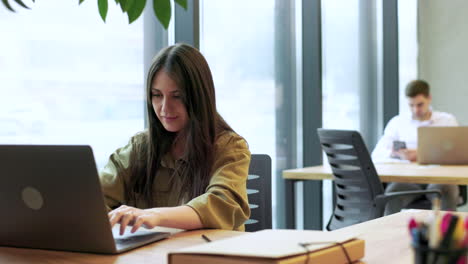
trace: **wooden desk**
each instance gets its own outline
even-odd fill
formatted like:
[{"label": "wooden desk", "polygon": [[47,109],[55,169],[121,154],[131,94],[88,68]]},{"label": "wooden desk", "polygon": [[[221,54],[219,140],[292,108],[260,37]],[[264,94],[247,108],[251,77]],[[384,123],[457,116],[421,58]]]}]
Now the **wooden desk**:
[{"label": "wooden desk", "polygon": [[[357,234],[358,237],[365,240],[365,258],[363,259],[365,263],[393,264],[396,263],[400,264],[413,263],[413,252],[410,243],[410,237],[407,226],[410,218],[414,217],[419,220],[424,220],[432,212],[428,210],[409,210],[399,213],[369,221],[333,231],[340,234]],[[459,213],[459,215],[468,216],[468,213]]]},{"label": "wooden desk", "polygon": [[[443,184],[468,185],[468,165],[419,165],[415,163],[376,163],[375,166],[381,181],[386,182],[402,182],[428,184]],[[283,178],[291,180],[315,180],[332,179],[331,169],[327,166],[315,166],[305,168],[285,170],[283,172]]]},{"label": "wooden desk", "polygon": [[[382,182],[404,182],[408,183],[435,184],[443,184],[468,185],[468,165],[441,165],[421,165],[414,163],[376,163],[375,166],[380,178]],[[331,170],[328,166],[315,166],[310,167],[286,170],[283,171],[283,178],[292,182],[308,180],[322,180],[326,179],[333,180]],[[295,187],[292,187],[286,198],[287,205],[295,212]],[[293,223],[292,228],[295,228],[295,213],[285,215],[288,223]],[[320,223],[322,220],[322,211],[313,213],[314,221]]]},{"label": "wooden desk", "polygon": [[167,263],[167,256],[168,252],[184,247],[206,243],[201,237],[202,233],[214,241],[221,239],[245,234],[242,232],[219,230],[197,230],[175,234],[167,239],[157,242],[148,245],[119,255],[106,255],[78,253],[59,251],[31,249],[3,247],[0,247],[0,263],[18,264],[29,263],[46,263],[50,264],[59,263],[97,263],[101,264],[154,263]]},{"label": "wooden desk", "polygon": [[[177,234],[168,239],[161,241],[118,255],[103,255],[54,251],[31,249],[0,247],[0,263],[22,264],[25,263],[46,263],[50,264],[59,263],[101,263],[105,264],[134,263],[167,263],[167,253],[176,249],[203,243],[207,243],[201,238],[201,234],[206,234],[210,239],[217,240],[244,234],[243,232],[216,230],[196,230]],[[407,224],[411,216],[421,220],[426,218],[432,211],[422,210],[409,210],[406,211],[333,231],[335,233],[346,235],[351,234],[356,235],[360,238],[365,240],[365,253],[364,262],[370,264],[389,264],[398,263],[400,264],[413,263],[413,254],[410,245],[410,238],[407,227]],[[468,213],[457,213],[466,217]]]}]

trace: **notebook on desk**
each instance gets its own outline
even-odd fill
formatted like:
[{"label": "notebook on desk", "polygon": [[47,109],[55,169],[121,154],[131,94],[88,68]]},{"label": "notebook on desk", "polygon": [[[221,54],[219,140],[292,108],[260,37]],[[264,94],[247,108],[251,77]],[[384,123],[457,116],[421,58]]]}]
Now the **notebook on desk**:
[{"label": "notebook on desk", "polygon": [[466,136],[468,133],[468,127],[419,127],[418,132],[417,161],[421,164],[440,164],[447,165],[468,164],[468,140]]},{"label": "notebook on desk", "polygon": [[51,146],[29,145],[0,145],[0,209],[3,213],[0,223],[0,246],[7,246],[100,253],[120,253],[167,237],[171,234],[167,232],[154,232],[142,230],[132,235],[114,238],[108,218],[104,200],[92,151],[89,146]]},{"label": "notebook on desk", "polygon": [[168,259],[169,264],[183,264],[187,263],[196,264],[216,264],[220,263],[241,264],[253,264],[257,263],[268,264],[301,264],[305,263],[332,264],[359,263],[364,256],[365,246],[364,240],[358,239],[354,235],[346,236],[341,235],[330,232],[298,230],[263,230],[260,231],[208,243],[196,246],[184,248],[169,253]]}]

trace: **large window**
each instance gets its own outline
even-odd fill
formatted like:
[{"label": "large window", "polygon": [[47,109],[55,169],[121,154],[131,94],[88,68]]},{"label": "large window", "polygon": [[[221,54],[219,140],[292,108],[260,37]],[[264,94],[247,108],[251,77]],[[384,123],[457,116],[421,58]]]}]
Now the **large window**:
[{"label": "large window", "polygon": [[131,135],[143,129],[143,99],[144,95],[143,50],[143,32],[142,19],[130,25],[117,6],[111,4],[106,24],[101,21],[95,1],[86,1],[78,7],[78,1],[48,0],[50,1],[36,1],[31,10],[17,8],[17,13],[8,12],[4,7],[0,5],[0,31],[3,37],[0,46],[0,144],[87,144],[92,146],[98,163],[98,167],[102,167],[111,153],[117,148],[127,143]]},{"label": "large window", "polygon": [[405,94],[406,85],[411,81],[418,78],[417,61],[418,52],[417,27],[417,0],[398,0],[398,36],[399,44],[398,48],[399,52],[399,85],[400,89],[399,94],[399,113],[406,113],[410,111],[408,105]]},{"label": "large window", "polygon": [[[323,99],[323,127],[333,129],[346,129],[359,130],[360,119],[359,96],[360,91],[359,86],[360,67],[359,60],[359,0],[340,0],[338,1],[322,1],[322,57],[323,85],[322,89]],[[332,183],[326,180],[323,185],[323,223],[326,224],[332,212]],[[324,165],[329,161],[324,160]]]},{"label": "large window", "polygon": [[[226,1],[212,0],[203,0],[200,6],[201,17],[200,24],[200,47],[202,52],[206,57],[213,73],[217,97],[217,106],[220,113],[233,128],[237,132],[247,140],[252,153],[268,153],[272,159],[274,169],[276,164],[275,153],[275,101],[282,98],[275,98],[274,57],[274,32],[275,28],[274,19],[275,1],[230,0]],[[273,197],[276,197],[274,192],[275,188],[273,186]]]},{"label": "large window", "polygon": [[342,129],[359,129],[359,65],[359,16],[359,0],[341,0],[339,1],[322,1],[322,42],[323,58],[323,127],[327,128]]}]

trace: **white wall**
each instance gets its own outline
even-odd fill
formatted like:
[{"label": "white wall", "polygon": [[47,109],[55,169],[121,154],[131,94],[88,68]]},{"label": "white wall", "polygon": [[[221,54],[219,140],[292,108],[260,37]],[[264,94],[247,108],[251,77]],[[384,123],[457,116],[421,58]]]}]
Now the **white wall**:
[{"label": "white wall", "polygon": [[468,126],[468,9],[468,1],[464,0],[419,0],[418,29],[419,52],[418,56],[419,78],[427,80],[431,86],[433,97],[433,105],[435,110],[443,111],[453,113],[457,118],[460,124]]}]

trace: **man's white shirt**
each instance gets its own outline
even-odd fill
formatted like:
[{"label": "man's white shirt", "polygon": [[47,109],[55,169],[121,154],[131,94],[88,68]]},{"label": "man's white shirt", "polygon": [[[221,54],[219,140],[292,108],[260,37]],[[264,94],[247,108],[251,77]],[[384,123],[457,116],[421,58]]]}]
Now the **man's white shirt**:
[{"label": "man's white shirt", "polygon": [[417,149],[417,128],[424,126],[458,126],[458,123],[456,119],[452,114],[441,112],[432,111],[431,119],[422,121],[413,119],[411,114],[398,115],[392,118],[387,125],[384,131],[384,134],[377,144],[372,154],[372,158],[374,162],[379,162],[388,161],[391,157],[393,141],[404,141],[408,149]]}]

